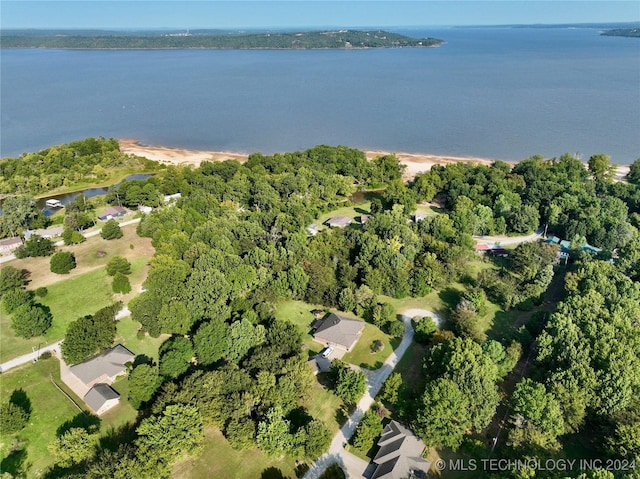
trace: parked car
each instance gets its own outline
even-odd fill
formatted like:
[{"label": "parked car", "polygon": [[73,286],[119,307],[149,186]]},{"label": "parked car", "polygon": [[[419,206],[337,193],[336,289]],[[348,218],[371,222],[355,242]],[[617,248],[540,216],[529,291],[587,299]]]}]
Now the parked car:
[{"label": "parked car", "polygon": [[322,352],[321,356],[326,359],[326,357],[327,359],[330,355],[334,350],[334,348],[330,346],[329,346]]}]

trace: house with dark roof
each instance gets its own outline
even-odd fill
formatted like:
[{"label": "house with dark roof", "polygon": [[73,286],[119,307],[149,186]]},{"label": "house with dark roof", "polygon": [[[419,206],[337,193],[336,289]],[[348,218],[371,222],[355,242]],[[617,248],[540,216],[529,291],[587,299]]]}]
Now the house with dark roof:
[{"label": "house with dark roof", "polygon": [[408,429],[396,421],[392,421],[385,427],[377,444],[380,448],[378,452],[372,461],[375,466],[371,479],[403,479],[411,477],[425,477],[430,467],[430,462],[422,458],[426,445]]},{"label": "house with dark roof", "polygon": [[345,317],[332,312],[328,317],[324,319],[314,332],[313,336],[315,340],[327,346],[332,346],[340,348],[349,352],[355,346],[361,335],[365,325],[363,321]]},{"label": "house with dark roof", "polygon": [[98,383],[90,389],[83,399],[87,406],[99,416],[100,415],[119,404],[119,394],[112,388],[108,385],[103,383]]},{"label": "house with dark roof", "polygon": [[342,216],[337,216],[331,218],[324,223],[328,226],[333,227],[344,228],[351,224],[352,223],[352,219],[348,217]]},{"label": "house with dark roof", "polygon": [[108,206],[104,211],[104,212],[98,215],[98,219],[104,221],[125,215],[128,211],[126,209],[118,206]]},{"label": "house with dark roof", "polygon": [[136,355],[121,345],[117,345],[106,350],[101,354],[81,363],[69,367],[61,361],[61,380],[95,412],[98,416],[119,403],[119,394],[110,387],[117,377],[125,373],[127,368],[127,363],[132,363]]}]

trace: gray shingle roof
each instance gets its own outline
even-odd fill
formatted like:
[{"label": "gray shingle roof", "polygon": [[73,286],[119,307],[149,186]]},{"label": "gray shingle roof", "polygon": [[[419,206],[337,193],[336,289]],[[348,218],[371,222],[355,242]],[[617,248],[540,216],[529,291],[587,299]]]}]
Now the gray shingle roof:
[{"label": "gray shingle roof", "polygon": [[84,362],[70,367],[70,371],[82,381],[86,384],[88,384],[105,375],[109,377],[114,377],[122,373],[126,370],[125,364],[132,361],[136,356],[122,345],[118,345],[110,349],[105,350],[102,354]]},{"label": "gray shingle roof", "polygon": [[345,227],[352,223],[352,219],[348,217],[342,216],[335,216],[337,217],[333,217],[326,221],[326,224],[331,227]]},{"label": "gray shingle roof", "polygon": [[96,413],[104,404],[108,400],[119,398],[119,394],[108,385],[103,383],[100,383],[93,386],[83,398],[84,402]]},{"label": "gray shingle roof", "polygon": [[422,453],[426,446],[409,430],[396,421],[391,421],[385,428],[378,443],[380,449],[373,460],[377,466],[372,476],[372,479],[401,479],[409,476],[410,471],[420,470],[426,473],[429,469],[431,463],[422,458]]},{"label": "gray shingle roof", "polygon": [[322,323],[317,329],[314,334],[315,338],[350,349],[357,340],[364,326],[364,322],[357,320],[341,316],[335,313],[331,313]]}]

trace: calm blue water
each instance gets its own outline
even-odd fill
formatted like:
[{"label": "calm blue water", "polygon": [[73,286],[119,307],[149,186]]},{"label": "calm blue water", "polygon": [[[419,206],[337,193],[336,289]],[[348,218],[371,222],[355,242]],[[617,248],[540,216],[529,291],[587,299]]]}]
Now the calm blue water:
[{"label": "calm blue water", "polygon": [[3,50],[1,57],[1,157],[11,156],[90,136],[140,139],[143,143],[206,149],[271,152],[300,150],[318,144],[341,144],[367,149],[478,156],[516,160],[535,154],[554,156],[567,152],[580,152],[584,160],[594,153],[608,153],[617,164],[629,163],[640,156],[640,39],[601,37],[594,29],[503,29],[397,30],[415,36],[435,36],[449,43],[434,49],[393,49],[354,51],[96,51]]}]

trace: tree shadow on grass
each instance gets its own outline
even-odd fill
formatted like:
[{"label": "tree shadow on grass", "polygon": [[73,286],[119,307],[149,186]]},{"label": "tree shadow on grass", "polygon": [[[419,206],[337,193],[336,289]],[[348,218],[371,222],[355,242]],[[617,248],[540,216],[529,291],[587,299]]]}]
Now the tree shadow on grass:
[{"label": "tree shadow on grass", "polygon": [[78,414],[58,427],[56,434],[59,437],[63,435],[71,429],[74,428],[81,428],[86,430],[89,432],[93,432],[99,429],[101,421],[99,417],[94,415],[82,412]]},{"label": "tree shadow on grass", "polygon": [[261,478],[262,479],[289,479],[288,477],[283,474],[281,470],[275,467],[270,467],[262,471]]},{"label": "tree shadow on grass", "polygon": [[20,388],[13,391],[10,397],[9,402],[10,402],[24,410],[28,414],[30,415],[32,411],[31,402],[24,390]]},{"label": "tree shadow on grass", "polygon": [[28,454],[25,446],[23,444],[23,448],[11,451],[8,456],[3,459],[0,463],[0,473],[4,475],[6,473],[10,474],[10,477],[19,478],[26,477],[26,472],[30,468],[30,464],[27,461]]},{"label": "tree shadow on grass", "polygon": [[123,444],[131,444],[137,437],[135,424],[128,423],[116,429],[112,427],[107,430],[105,435],[99,438],[99,449],[103,450],[104,449],[115,451]]}]

